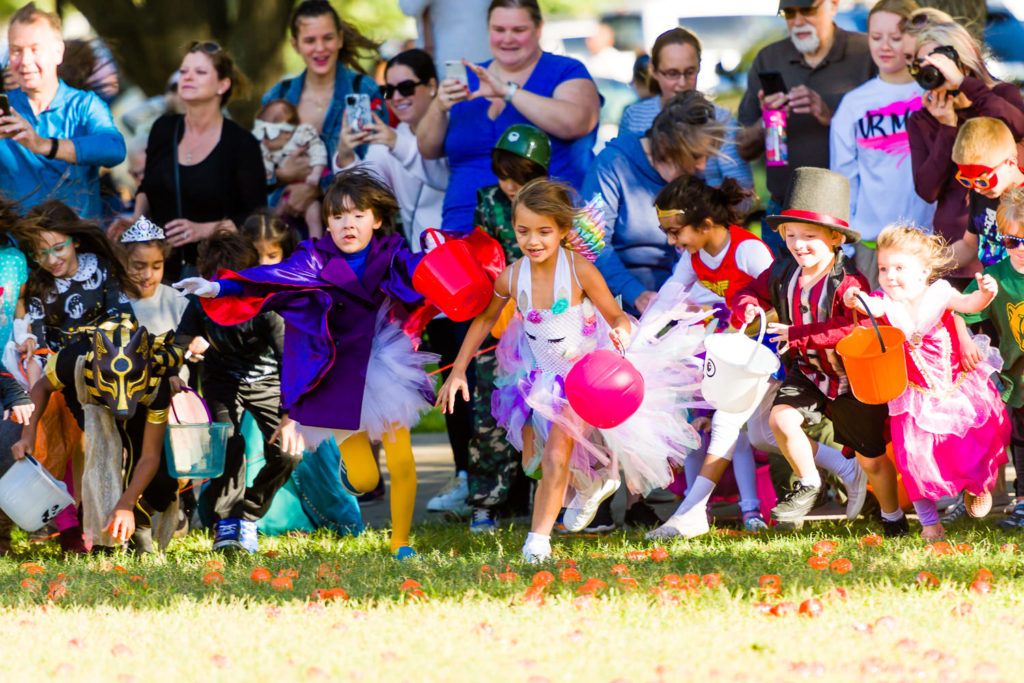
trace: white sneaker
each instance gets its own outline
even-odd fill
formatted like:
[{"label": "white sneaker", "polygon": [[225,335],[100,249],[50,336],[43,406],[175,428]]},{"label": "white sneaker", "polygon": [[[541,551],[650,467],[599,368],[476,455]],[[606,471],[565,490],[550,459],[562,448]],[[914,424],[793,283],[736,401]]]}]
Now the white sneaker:
[{"label": "white sneaker", "polygon": [[693,538],[709,533],[710,529],[705,508],[701,506],[696,506],[683,515],[673,515],[661,526],[647,533],[644,539],[651,540],[667,539],[676,537]]},{"label": "white sneaker", "polygon": [[577,491],[576,495],[567,507],[563,516],[563,523],[567,531],[574,533],[584,530],[594,518],[601,503],[616,492],[621,484],[619,480],[610,478],[603,480],[595,480],[591,489],[584,491]]},{"label": "white sneaker", "polygon": [[463,511],[466,507],[466,500],[469,494],[467,473],[461,471],[453,477],[440,492],[427,502],[427,511],[444,512],[456,512]]},{"label": "white sneaker", "polygon": [[849,482],[843,482],[848,498],[846,509],[846,516],[849,521],[855,520],[859,515],[865,503],[867,495],[867,476],[865,471],[858,466],[856,471],[857,473],[853,481]]},{"label": "white sneaker", "polygon": [[550,560],[552,555],[550,544],[548,543],[543,545],[537,544],[532,546],[524,545],[521,552],[524,560],[530,564],[538,564]]}]

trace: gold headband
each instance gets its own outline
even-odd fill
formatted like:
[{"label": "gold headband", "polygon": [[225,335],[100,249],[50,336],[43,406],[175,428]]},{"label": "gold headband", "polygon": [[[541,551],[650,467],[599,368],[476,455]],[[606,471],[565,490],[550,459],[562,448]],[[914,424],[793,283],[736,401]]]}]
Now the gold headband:
[{"label": "gold headband", "polygon": [[688,212],[686,210],[676,209],[662,209],[655,205],[655,210],[656,208],[658,219],[665,218],[677,215],[684,215]]}]

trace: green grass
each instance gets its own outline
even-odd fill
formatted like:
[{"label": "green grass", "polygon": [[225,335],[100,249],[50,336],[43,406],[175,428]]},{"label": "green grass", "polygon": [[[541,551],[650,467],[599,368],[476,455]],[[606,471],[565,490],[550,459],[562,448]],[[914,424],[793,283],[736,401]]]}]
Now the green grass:
[{"label": "green grass", "polygon": [[[883,542],[881,547],[858,546],[869,525],[818,524],[806,532],[739,537],[717,532],[703,538],[666,544],[667,560],[630,559],[626,553],[654,548],[636,531],[601,537],[554,539],[557,560],[573,560],[583,579],[598,578],[608,585],[591,598],[578,596],[579,583],[555,582],[544,590],[545,605],[529,604],[523,596],[536,570],[561,571],[554,561],[538,567],[522,564],[518,552],[526,530],[518,525],[493,536],[470,536],[461,525],[423,525],[413,530],[420,559],[402,564],[389,559],[386,534],[374,531],[357,538],[338,538],[328,534],[260,540],[267,555],[226,557],[209,552],[209,537],[198,533],[176,541],[167,554],[138,558],[123,554],[62,561],[52,544],[17,544],[17,555],[0,561],[0,658],[6,680],[32,680],[55,674],[63,678],[116,680],[120,674],[219,680],[301,680],[321,677],[367,680],[638,680],[788,680],[816,671],[827,680],[934,680],[989,679],[1014,672],[1024,623],[1021,555],[999,550],[1009,539],[985,521],[951,529],[950,541],[971,544],[972,551],[938,558],[917,538]],[[819,619],[758,614],[760,576],[775,573],[782,577],[781,594],[766,598],[771,603],[821,597],[825,609]],[[667,574],[722,574],[722,586],[685,595],[651,593]],[[815,541],[828,538],[838,543],[832,558],[849,558],[854,568],[845,574],[811,570],[806,563]],[[291,590],[278,591],[249,577],[256,566],[297,573]],[[981,566],[994,573],[991,595],[979,595],[968,588]],[[311,604],[315,588],[343,587],[350,599]],[[223,560],[223,585],[205,585],[209,560]],[[39,563],[38,590],[22,588],[26,561]],[[623,563],[639,588],[621,586],[611,568]],[[413,599],[399,588],[407,578],[420,582],[424,599]],[[921,588],[914,579],[923,570],[940,578],[939,588]],[[46,597],[49,581],[63,581],[68,593],[55,601]],[[846,587],[848,600],[828,599],[831,589]],[[950,611],[970,602],[970,614],[955,618]],[[505,571],[518,574],[505,583],[494,576]]]}]

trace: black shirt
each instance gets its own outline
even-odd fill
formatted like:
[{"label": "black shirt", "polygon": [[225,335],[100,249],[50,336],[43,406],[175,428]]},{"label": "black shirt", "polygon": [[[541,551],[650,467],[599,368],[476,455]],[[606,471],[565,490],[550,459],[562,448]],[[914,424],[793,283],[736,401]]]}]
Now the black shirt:
[{"label": "black shirt", "polygon": [[222,326],[209,319],[196,297],[191,297],[177,329],[174,343],[179,346],[187,346],[195,336],[201,336],[210,342],[203,365],[204,380],[212,379],[240,383],[251,383],[280,377],[284,335],[284,321],[279,314],[272,312],[261,313],[250,320],[233,326]]},{"label": "black shirt", "polygon": [[[139,191],[145,193],[150,205],[149,218],[162,227],[175,218],[186,218],[195,222],[206,222],[230,219],[239,227],[256,209],[266,205],[266,187],[264,166],[259,143],[251,133],[228,119],[224,119],[220,140],[208,156],[197,164],[179,166],[182,215],[178,215],[174,163],[177,147],[184,133],[184,115],[170,114],[159,118],[154,124],[149,135],[144,176]],[[181,263],[195,264],[197,246],[193,243],[181,248],[181,254],[168,258],[166,280],[178,278]]]}]

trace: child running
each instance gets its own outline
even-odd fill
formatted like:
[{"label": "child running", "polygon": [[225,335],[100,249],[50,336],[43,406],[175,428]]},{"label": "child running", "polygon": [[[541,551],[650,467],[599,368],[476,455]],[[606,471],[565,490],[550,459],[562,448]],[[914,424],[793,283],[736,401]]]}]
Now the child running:
[{"label": "child running", "polygon": [[909,381],[905,392],[888,403],[896,464],[920,520],[924,540],[938,540],[944,533],[934,502],[942,496],[955,496],[964,489],[966,509],[971,516],[982,517],[992,508],[992,491],[1001,465],[1007,462],[1005,451],[1010,439],[1010,424],[1000,395],[988,376],[998,369],[985,361],[964,360],[957,327],[965,328],[952,312],[977,313],[990,303],[1000,289],[992,275],[976,275],[977,290],[962,294],[936,275],[952,264],[952,251],[941,237],[927,235],[914,228],[895,225],[884,229],[878,239],[879,282],[883,291],[861,301],[862,293],[858,287],[851,287],[843,294],[844,305],[863,311],[865,304],[874,316],[903,331],[907,339],[904,346]]},{"label": "child running", "polygon": [[416,479],[409,429],[430,406],[434,391],[423,367],[437,356],[417,352],[392,314],[392,302],[419,303],[423,297],[411,288],[411,275],[422,257],[409,251],[394,224],[400,208],[390,190],[364,169],[350,169],[337,174],[323,200],[323,215],[328,234],[316,240],[304,241],[291,257],[279,264],[259,266],[236,273],[221,270],[221,279],[187,278],[174,285],[181,291],[207,298],[203,305],[210,318],[222,326],[241,323],[266,310],[278,311],[286,322],[281,386],[283,415],[279,432],[284,452],[298,454],[333,438],[341,452],[341,484],[355,496],[375,489],[380,475],[370,447],[370,439],[382,439],[391,480],[392,552],[396,560],[415,556],[409,537],[415,501]]},{"label": "child running", "polygon": [[[521,553],[528,562],[543,562],[551,557],[550,534],[570,483],[586,499],[567,508],[566,521],[573,512],[579,526],[585,526],[601,502],[618,488],[618,464],[622,465],[631,488],[640,492],[669,483],[671,475],[667,454],[681,458],[699,443],[695,433],[683,420],[681,397],[696,384],[698,368],[658,352],[654,343],[630,357],[637,366],[647,364],[645,401],[639,412],[618,427],[597,433],[577,416],[564,397],[563,380],[579,358],[602,345],[603,329],[615,347],[624,351],[630,344],[632,324],[612,296],[598,270],[583,256],[562,246],[573,226],[574,213],[570,189],[561,184],[538,178],[517,191],[512,208],[516,237],[524,257],[507,267],[497,279],[491,304],[472,324],[449,377],[438,394],[438,404],[451,411],[460,393],[466,401],[470,395],[464,371],[510,298],[516,303],[517,314],[502,336],[498,355],[501,374],[491,407],[513,445],[521,452],[527,474],[542,472],[534,502],[533,521]],[[673,346],[681,357],[692,353],[700,339],[699,333],[690,345]],[[608,327],[600,326],[597,312]],[[658,393],[660,400],[647,400]]]}]

